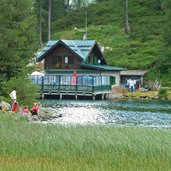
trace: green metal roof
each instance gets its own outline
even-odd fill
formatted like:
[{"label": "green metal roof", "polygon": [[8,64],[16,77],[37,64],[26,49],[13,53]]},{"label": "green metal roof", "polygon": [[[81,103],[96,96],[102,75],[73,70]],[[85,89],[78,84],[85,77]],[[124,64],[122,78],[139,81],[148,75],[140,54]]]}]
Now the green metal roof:
[{"label": "green metal roof", "polygon": [[77,73],[98,73],[98,71],[96,70],[83,70],[77,69],[79,70],[71,69],[48,69],[44,71],[47,73],[72,73],[73,74],[75,70]]},{"label": "green metal roof", "polygon": [[101,70],[105,71],[103,70],[108,71],[116,71],[127,70],[127,68],[118,67],[105,65],[101,65],[87,64],[80,64],[80,66],[83,66],[81,67],[92,69]]},{"label": "green metal roof", "polygon": [[92,49],[96,43],[96,41],[94,40],[51,40],[47,42],[47,43],[42,49],[37,56],[36,62],[37,61],[41,61],[44,57],[49,52],[55,47],[59,44],[63,44],[65,46],[74,53],[79,56],[84,60],[87,58]]}]

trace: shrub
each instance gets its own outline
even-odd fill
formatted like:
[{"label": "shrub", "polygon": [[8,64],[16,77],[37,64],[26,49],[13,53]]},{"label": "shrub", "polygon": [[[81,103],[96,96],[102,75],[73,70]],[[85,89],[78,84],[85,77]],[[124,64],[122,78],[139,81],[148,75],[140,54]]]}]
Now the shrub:
[{"label": "shrub", "polygon": [[160,88],[159,91],[159,98],[166,98],[167,100],[168,92],[166,88]]},{"label": "shrub", "polygon": [[13,89],[13,87],[15,87],[17,91],[17,100],[19,103],[19,105],[24,105],[31,106],[33,102],[35,102],[37,97],[38,97],[37,91],[38,89],[37,85],[33,85],[31,81],[31,80],[28,79],[28,78],[21,76],[20,77],[14,78],[13,77],[10,81],[6,82],[5,86],[3,88],[4,93],[5,91],[6,98],[8,98],[9,100],[10,96],[9,98],[9,94]]}]

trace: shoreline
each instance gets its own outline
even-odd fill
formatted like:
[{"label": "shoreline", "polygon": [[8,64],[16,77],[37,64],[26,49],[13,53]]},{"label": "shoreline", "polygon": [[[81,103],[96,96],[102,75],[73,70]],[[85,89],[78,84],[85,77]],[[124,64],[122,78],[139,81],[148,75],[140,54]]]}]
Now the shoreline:
[{"label": "shoreline", "polygon": [[112,100],[116,99],[117,100],[131,100],[129,99],[138,100],[171,100],[171,92],[169,89],[168,92],[167,97],[160,98],[159,95],[159,91],[157,90],[148,91],[142,90],[141,91],[137,90],[133,92],[129,92],[128,89],[121,87],[113,87],[112,91],[109,96],[109,99]]}]

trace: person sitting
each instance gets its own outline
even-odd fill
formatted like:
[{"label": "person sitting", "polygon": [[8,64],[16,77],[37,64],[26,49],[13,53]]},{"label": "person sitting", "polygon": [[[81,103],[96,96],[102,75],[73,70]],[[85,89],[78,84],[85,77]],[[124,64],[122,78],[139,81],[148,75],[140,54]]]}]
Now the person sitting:
[{"label": "person sitting", "polygon": [[23,113],[28,114],[29,111],[26,105],[22,110]]},{"label": "person sitting", "polygon": [[31,110],[31,114],[33,115],[37,115],[38,113],[38,104],[36,103],[34,103]]},{"label": "person sitting", "polygon": [[17,112],[19,110],[18,103],[16,101],[12,106],[12,112]]}]

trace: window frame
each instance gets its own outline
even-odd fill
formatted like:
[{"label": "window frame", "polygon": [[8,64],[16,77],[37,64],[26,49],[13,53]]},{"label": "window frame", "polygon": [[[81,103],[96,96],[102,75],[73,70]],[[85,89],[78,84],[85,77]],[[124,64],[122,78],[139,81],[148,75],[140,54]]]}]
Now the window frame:
[{"label": "window frame", "polygon": [[62,61],[62,56],[52,56],[51,59],[51,64],[56,65],[56,64],[60,64]]}]

